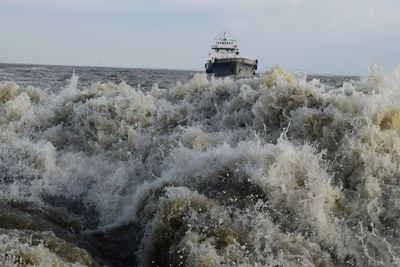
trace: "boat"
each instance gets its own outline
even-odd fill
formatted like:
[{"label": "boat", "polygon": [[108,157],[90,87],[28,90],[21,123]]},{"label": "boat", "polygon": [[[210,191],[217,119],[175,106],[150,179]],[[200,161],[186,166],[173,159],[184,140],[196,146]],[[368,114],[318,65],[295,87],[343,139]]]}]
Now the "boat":
[{"label": "boat", "polygon": [[247,77],[255,75],[255,72],[257,69],[258,60],[252,58],[241,56],[239,52],[238,46],[236,40],[230,39],[229,40],[227,32],[223,32],[222,34],[215,39],[215,43],[212,46],[212,50],[209,55],[207,62],[205,65],[206,73],[214,74],[214,76],[229,76],[234,75],[238,77]]}]

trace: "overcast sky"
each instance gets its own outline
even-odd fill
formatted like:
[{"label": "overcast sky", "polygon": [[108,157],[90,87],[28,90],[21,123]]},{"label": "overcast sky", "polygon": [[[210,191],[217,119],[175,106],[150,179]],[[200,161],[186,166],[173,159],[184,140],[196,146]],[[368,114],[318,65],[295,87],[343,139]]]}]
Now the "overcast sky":
[{"label": "overcast sky", "polygon": [[274,65],[279,65],[291,70],[302,70],[309,73],[330,74],[367,74],[369,63],[381,65],[390,70],[400,62],[400,0],[142,0],[0,0],[0,62],[17,63],[107,66],[202,70],[214,38],[222,31],[227,31],[239,41],[241,54],[259,58],[259,70],[264,71]]}]

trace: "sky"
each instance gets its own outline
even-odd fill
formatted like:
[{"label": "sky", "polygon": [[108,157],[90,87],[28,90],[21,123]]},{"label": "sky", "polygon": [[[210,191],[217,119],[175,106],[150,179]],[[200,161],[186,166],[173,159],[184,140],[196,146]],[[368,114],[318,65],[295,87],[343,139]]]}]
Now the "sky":
[{"label": "sky", "polygon": [[227,31],[238,41],[241,54],[259,59],[260,73],[277,65],[293,71],[297,70],[317,74],[362,75],[367,74],[369,64],[378,64],[391,71],[400,61],[400,0],[141,0],[0,0],[0,62],[9,63],[49,64],[147,68],[183,69],[204,71],[204,65],[214,39],[220,32]]}]

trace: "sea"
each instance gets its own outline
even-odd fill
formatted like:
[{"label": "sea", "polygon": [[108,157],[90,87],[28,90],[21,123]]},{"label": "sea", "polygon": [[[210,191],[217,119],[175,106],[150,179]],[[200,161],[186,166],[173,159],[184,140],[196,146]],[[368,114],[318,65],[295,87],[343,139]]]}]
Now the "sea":
[{"label": "sea", "polygon": [[390,71],[374,65],[366,77],[314,75],[274,67],[249,78],[214,77],[199,71],[0,64],[0,266],[249,266],[400,266],[400,67]]}]

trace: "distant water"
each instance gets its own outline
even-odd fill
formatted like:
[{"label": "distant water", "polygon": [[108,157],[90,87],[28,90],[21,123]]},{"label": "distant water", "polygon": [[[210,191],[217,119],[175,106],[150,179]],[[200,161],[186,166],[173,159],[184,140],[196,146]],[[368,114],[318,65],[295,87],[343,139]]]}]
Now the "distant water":
[{"label": "distant water", "polygon": [[35,86],[46,89],[58,90],[66,85],[66,82],[71,76],[74,71],[79,77],[79,81],[78,88],[84,88],[89,86],[96,82],[100,82],[104,83],[108,82],[119,83],[124,81],[130,85],[135,86],[139,85],[143,88],[151,88],[155,83],[161,87],[166,88],[175,85],[177,81],[187,81],[192,78],[196,72],[190,71],[169,70],[147,69],[110,68],[102,67],[59,66],[33,65],[11,64],[0,64],[0,80],[14,81],[21,86]]},{"label": "distant water", "polygon": [[21,65],[0,64],[0,266],[400,266],[400,68],[388,73],[376,67],[368,77],[312,77],[276,68],[249,79],[215,78],[199,73],[184,71]]},{"label": "distant water", "polygon": [[[97,82],[103,83],[110,82],[118,84],[123,81],[132,86],[139,86],[145,90],[150,90],[155,83],[161,88],[168,88],[176,85],[176,81],[187,82],[198,72],[193,71],[158,69],[140,69],[118,68],[96,67],[66,66],[31,65],[25,64],[4,64],[0,63],[0,81],[13,81],[22,86],[35,86],[45,90],[53,90],[57,91],[68,84],[68,80],[74,71],[79,77],[79,82],[77,87],[81,89],[89,86]],[[338,87],[342,85],[343,81],[358,80],[359,78],[355,76],[314,76],[307,77],[310,79],[319,79],[324,83]]]}]

